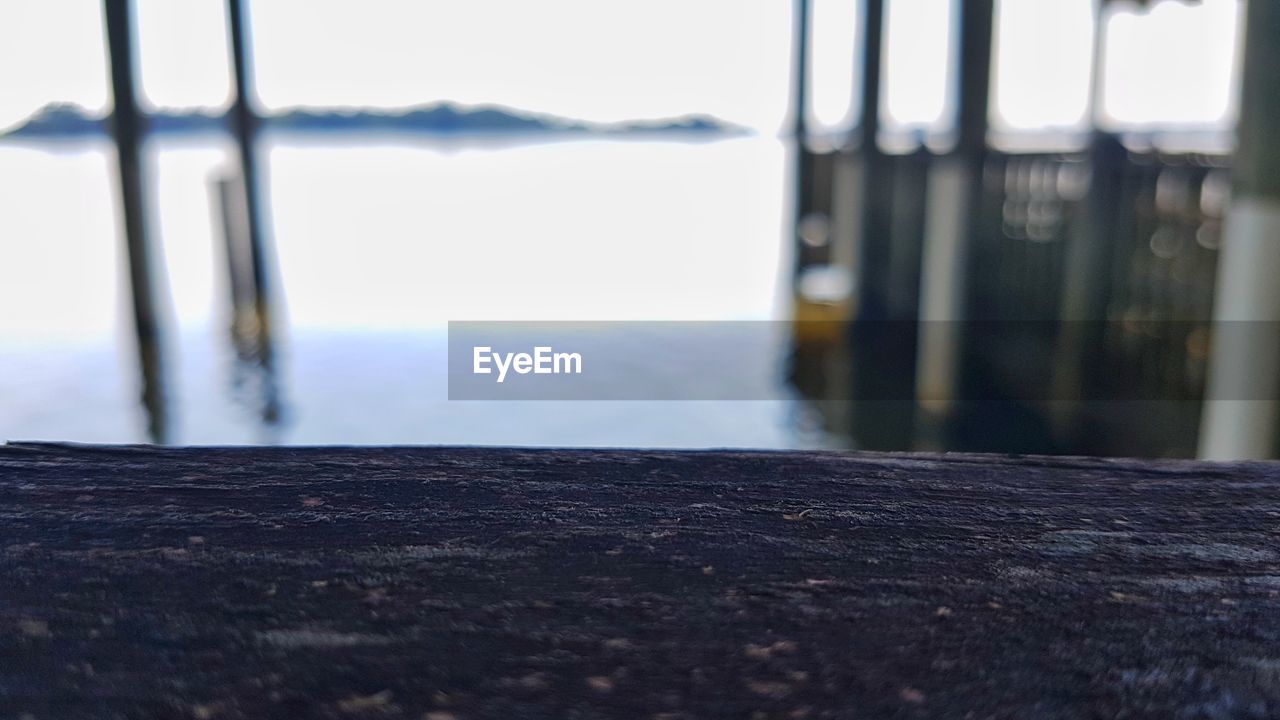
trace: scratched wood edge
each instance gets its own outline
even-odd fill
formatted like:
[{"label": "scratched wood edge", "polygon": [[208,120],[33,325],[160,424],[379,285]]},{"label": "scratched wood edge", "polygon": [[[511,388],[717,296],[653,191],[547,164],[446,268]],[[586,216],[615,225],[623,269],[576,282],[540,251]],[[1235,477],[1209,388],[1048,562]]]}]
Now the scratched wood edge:
[{"label": "scratched wood edge", "polygon": [[1012,464],[1057,467],[1132,469],[1148,472],[1164,472],[1172,470],[1181,473],[1203,472],[1209,477],[1235,469],[1266,473],[1280,468],[1280,460],[1215,461],[1179,458],[1142,458],[1121,456],[1051,455],[1028,453],[994,453],[939,451],[868,451],[836,449],[775,449],[723,447],[682,448],[666,447],[592,446],[587,447],[393,444],[381,445],[195,445],[181,446],[140,443],[109,444],[43,440],[9,440],[0,445],[0,453],[43,453],[47,455],[148,454],[157,457],[176,457],[198,453],[296,454],[357,453],[363,452],[422,453],[461,451],[483,451],[496,453],[589,454],[621,453],[655,455],[676,454],[692,456],[707,455],[780,456],[858,459],[863,460],[944,461],[1001,465]]}]

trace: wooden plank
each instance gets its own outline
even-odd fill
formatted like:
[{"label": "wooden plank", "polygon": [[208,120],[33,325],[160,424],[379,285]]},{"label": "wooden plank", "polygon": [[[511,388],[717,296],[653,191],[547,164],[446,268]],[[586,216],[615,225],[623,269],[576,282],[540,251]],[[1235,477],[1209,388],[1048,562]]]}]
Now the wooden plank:
[{"label": "wooden plank", "polygon": [[177,449],[12,445],[0,448],[0,715],[7,717],[329,717],[486,718],[533,717],[1256,718],[1280,716],[1280,465],[927,455],[480,449]]}]

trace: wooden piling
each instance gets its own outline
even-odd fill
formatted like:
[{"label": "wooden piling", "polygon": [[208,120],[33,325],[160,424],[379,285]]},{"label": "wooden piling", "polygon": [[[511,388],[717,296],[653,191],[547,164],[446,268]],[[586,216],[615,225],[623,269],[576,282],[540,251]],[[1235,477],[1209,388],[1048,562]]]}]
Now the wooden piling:
[{"label": "wooden piling", "polygon": [[148,435],[153,442],[164,443],[168,436],[168,419],[160,322],[162,296],[153,275],[155,261],[147,235],[141,145],[144,120],[137,107],[132,18],[133,3],[129,0],[104,0],[103,6],[107,32],[110,72],[114,101],[114,106],[110,125],[116,148],[133,321],[137,345],[142,387],[142,400],[147,416]]},{"label": "wooden piling", "polygon": [[1237,149],[1234,157],[1233,196],[1227,216],[1215,290],[1213,344],[1211,349],[1207,395],[1201,422],[1200,456],[1215,459],[1274,458],[1280,445],[1280,331],[1280,191],[1280,78],[1280,4],[1262,1],[1247,2],[1244,62]]},{"label": "wooden piling", "polygon": [[250,46],[250,31],[245,0],[228,0],[228,23],[233,61],[235,94],[230,115],[231,124],[237,145],[243,192],[244,227],[247,234],[254,321],[256,325],[256,360],[260,367],[262,378],[262,419],[268,424],[276,422],[281,414],[275,367],[273,309],[270,278],[272,265],[267,243],[263,202],[262,174],[257,159],[257,149],[261,120],[252,107],[252,60]]},{"label": "wooden piling", "polygon": [[921,285],[920,319],[921,323],[917,354],[916,391],[920,406],[918,442],[925,448],[945,444],[942,427],[952,416],[961,397],[961,373],[964,361],[963,321],[969,320],[966,280],[970,273],[969,251],[973,236],[979,231],[977,209],[982,190],[984,164],[986,160],[993,26],[994,0],[964,0],[959,4],[960,40],[955,144],[950,153],[936,163],[930,174]]},{"label": "wooden piling", "polygon": [[792,226],[792,242],[796,260],[793,264],[793,279],[797,279],[803,269],[801,260],[803,249],[799,234],[799,224],[811,208],[813,192],[813,158],[808,146],[808,125],[807,121],[809,60],[809,25],[810,5],[809,0],[795,0],[793,25],[792,70],[792,134],[794,145],[794,185]]}]

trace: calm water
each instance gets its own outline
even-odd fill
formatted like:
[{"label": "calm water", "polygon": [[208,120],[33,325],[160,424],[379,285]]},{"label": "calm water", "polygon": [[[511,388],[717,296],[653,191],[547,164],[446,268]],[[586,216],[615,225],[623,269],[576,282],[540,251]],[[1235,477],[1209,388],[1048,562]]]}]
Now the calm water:
[{"label": "calm water", "polygon": [[[151,143],[152,222],[162,249],[172,307],[168,338],[175,441],[186,443],[468,443],[795,447],[822,443],[796,402],[450,402],[446,399],[444,323],[450,319],[539,320],[713,320],[777,318],[787,311],[781,282],[790,264],[782,241],[788,168],[786,146],[776,139],[756,137],[708,142],[660,140],[569,141],[535,145],[455,144],[400,138],[321,139],[279,136],[266,142],[271,221],[284,299],[281,378],[287,420],[275,428],[257,423],[246,391],[236,389],[226,326],[225,280],[210,182],[226,169],[231,148],[222,137],[159,139]],[[115,202],[114,158],[109,142],[84,140],[54,144],[0,144],[0,435],[4,439],[144,441]],[[763,362],[761,371],[780,378],[774,362]]]}]

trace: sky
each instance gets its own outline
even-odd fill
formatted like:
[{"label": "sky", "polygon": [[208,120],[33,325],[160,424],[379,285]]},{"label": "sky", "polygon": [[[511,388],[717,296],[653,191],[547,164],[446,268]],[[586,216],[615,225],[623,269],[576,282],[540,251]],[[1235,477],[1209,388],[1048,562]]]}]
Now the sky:
[{"label": "sky", "polygon": [[[789,108],[792,3],[731,0],[653,0],[603,3],[596,0],[470,0],[463,2],[404,0],[273,0],[251,3],[257,100],[267,112],[301,105],[399,107],[446,99],[468,104],[495,104],[602,122],[704,113],[770,133],[784,126]],[[1200,6],[1165,0],[1148,11],[1118,3],[1106,16],[1098,120],[1107,127],[1221,126],[1233,120],[1236,102],[1232,72],[1237,56],[1239,0],[1205,0]],[[996,49],[993,78],[993,128],[1007,132],[1083,129],[1091,116],[1089,58],[1093,55],[1093,0],[997,0]],[[99,0],[5,0],[0,26],[0,129],[14,125],[46,103],[67,100],[104,114],[111,107]],[[223,0],[137,0],[138,64],[147,108],[225,107],[231,92]],[[954,0],[887,0],[882,120],[889,128],[945,129],[955,106],[948,88],[954,65]],[[853,60],[862,30],[858,0],[813,0],[811,117],[821,127],[843,128],[857,111]]]}]

